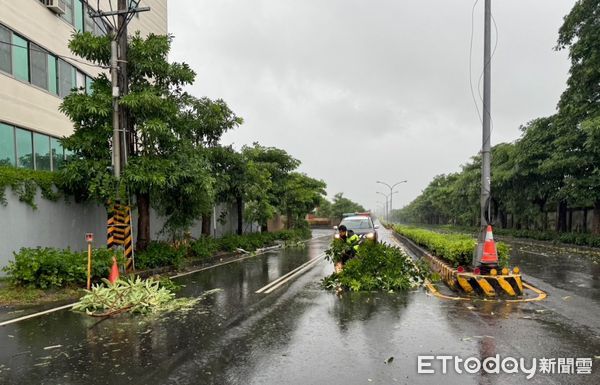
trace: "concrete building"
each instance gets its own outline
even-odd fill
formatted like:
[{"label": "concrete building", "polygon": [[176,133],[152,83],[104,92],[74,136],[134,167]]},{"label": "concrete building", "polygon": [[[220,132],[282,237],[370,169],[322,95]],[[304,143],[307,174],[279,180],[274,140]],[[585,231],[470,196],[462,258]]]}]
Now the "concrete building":
[{"label": "concrete building", "polygon": [[[89,7],[97,7],[98,1],[76,0],[0,0],[0,164],[8,164],[19,167],[47,170],[55,170],[66,155],[57,139],[71,134],[74,128],[68,118],[58,110],[63,98],[76,88],[83,92],[89,92],[92,80],[102,69],[73,57],[67,45],[73,31],[88,31],[100,35],[106,30],[99,20],[91,18],[88,14]],[[167,34],[167,0],[130,0],[129,4],[151,7],[151,11],[137,14],[129,25],[129,32],[139,31],[144,35],[150,33]],[[100,9],[106,11],[116,7],[117,0],[100,0]]]}]

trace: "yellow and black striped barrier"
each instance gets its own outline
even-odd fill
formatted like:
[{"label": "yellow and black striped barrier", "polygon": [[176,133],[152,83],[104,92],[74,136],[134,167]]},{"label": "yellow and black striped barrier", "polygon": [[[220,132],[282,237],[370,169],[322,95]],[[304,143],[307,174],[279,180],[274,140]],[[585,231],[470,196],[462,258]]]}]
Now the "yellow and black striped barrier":
[{"label": "yellow and black striped barrier", "polygon": [[116,203],[113,207],[107,222],[107,248],[113,248],[122,247],[124,251],[124,255],[126,259],[126,271],[130,271],[134,269],[133,258],[132,231],[131,226],[131,211],[129,206],[123,205]]},{"label": "yellow and black striped barrier", "polygon": [[506,268],[502,270],[500,275],[493,269],[490,274],[484,275],[467,272],[460,272],[440,259],[429,254],[426,254],[422,256],[432,268],[432,270],[438,273],[443,281],[453,290],[460,290],[469,295],[474,294],[482,295],[486,297],[490,297],[503,296],[514,297],[523,295],[523,286],[520,274],[516,271],[510,271]]},{"label": "yellow and black striped barrier", "polygon": [[462,273],[456,272],[456,280],[461,290],[468,294],[479,294],[488,297],[505,296],[514,297],[523,295],[523,285],[521,275],[513,272],[500,275],[495,274],[483,275],[478,275],[466,272]]},{"label": "yellow and black striped barrier", "polygon": [[[512,271],[507,268],[499,269],[491,269],[488,274],[475,274],[472,272],[460,271],[450,265],[441,259],[432,255],[408,238],[394,232],[394,236],[409,250],[415,255],[422,258],[427,262],[433,271],[439,274],[442,280],[451,290],[467,295],[455,298],[468,299],[474,297],[483,297],[487,299],[500,299],[513,302],[540,300],[547,296],[544,292],[528,284],[523,282],[519,268],[514,268]],[[531,292],[537,293],[537,298],[529,298],[529,294],[525,293],[524,288]]]}]

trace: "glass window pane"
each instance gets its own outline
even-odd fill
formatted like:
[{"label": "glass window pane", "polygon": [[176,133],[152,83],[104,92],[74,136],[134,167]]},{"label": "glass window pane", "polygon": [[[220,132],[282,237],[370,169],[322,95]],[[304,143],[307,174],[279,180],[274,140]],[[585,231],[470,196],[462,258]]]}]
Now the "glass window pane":
[{"label": "glass window pane", "polygon": [[58,170],[64,163],[64,150],[59,140],[59,139],[51,137],[50,142],[51,140],[51,148],[52,162],[53,170]]},{"label": "glass window pane", "polygon": [[10,73],[12,73],[11,44],[12,41],[11,36],[11,31],[4,27],[0,25],[0,70]]},{"label": "glass window pane", "polygon": [[76,71],[76,86],[78,90],[84,90],[86,86],[85,79],[85,74],[79,71]]},{"label": "glass window pane", "polygon": [[48,89],[48,56],[46,52],[40,47],[34,44],[30,43],[30,63],[31,83],[35,85],[44,89]]},{"label": "glass window pane", "polygon": [[15,131],[16,137],[17,159],[17,167],[28,168],[33,169],[33,159],[32,136],[32,132],[18,128],[17,127]]},{"label": "glass window pane", "polygon": [[54,94],[58,94],[57,73],[57,58],[51,55],[48,55],[48,90]]},{"label": "glass window pane", "polygon": [[34,138],[35,160],[35,168],[38,170],[50,170],[50,145],[49,136],[37,133],[32,134]]},{"label": "glass window pane", "polygon": [[16,78],[25,81],[29,81],[29,69],[28,46],[28,41],[14,34],[12,34],[12,41],[13,45],[12,50],[12,57],[13,73]]},{"label": "glass window pane", "polygon": [[59,73],[59,95],[64,98],[70,93],[73,86],[73,81],[72,77],[73,71],[73,67],[68,63],[64,61],[59,59],[58,61]]},{"label": "glass window pane", "polygon": [[74,25],[77,31],[82,32],[83,30],[83,5],[81,0],[74,0]]},{"label": "glass window pane", "polygon": [[86,76],[86,93],[89,95],[91,95],[93,92],[92,88],[93,78]]},{"label": "glass window pane", "polygon": [[4,166],[8,165],[15,166],[15,159],[14,136],[14,127],[1,123],[0,124],[0,165]]},{"label": "glass window pane", "polygon": [[74,0],[58,0],[61,1],[65,6],[65,13],[62,15],[63,19],[67,21],[68,23],[73,24],[74,14],[73,16],[74,10],[74,3],[73,5]]},{"label": "glass window pane", "polygon": [[88,11],[88,7],[84,6],[83,12],[84,24],[84,31],[87,32],[94,34],[95,28],[95,24],[94,19],[92,19],[89,15]]},{"label": "glass window pane", "polygon": [[65,160],[71,160],[75,155],[73,151],[68,149],[64,149],[65,153]]}]

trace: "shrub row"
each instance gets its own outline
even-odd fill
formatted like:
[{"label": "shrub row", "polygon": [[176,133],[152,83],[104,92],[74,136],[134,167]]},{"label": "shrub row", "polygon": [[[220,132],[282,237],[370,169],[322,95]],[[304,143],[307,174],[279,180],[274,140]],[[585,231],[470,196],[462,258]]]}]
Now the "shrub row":
[{"label": "shrub row", "polygon": [[595,235],[588,233],[581,233],[573,232],[559,233],[550,231],[528,230],[523,229],[519,230],[513,229],[505,229],[495,228],[494,231],[499,235],[511,236],[517,238],[526,238],[544,241],[551,241],[555,243],[561,243],[592,247],[600,247],[600,236]]},{"label": "shrub row", "polygon": [[[445,260],[455,267],[460,265],[467,266],[471,264],[477,241],[470,235],[455,233],[444,234],[408,226],[395,225],[394,230],[398,233],[410,239],[419,245],[429,250],[432,254]],[[507,245],[496,241],[496,245],[499,258],[499,265],[503,267],[508,265],[510,251]]]},{"label": "shrub row", "polygon": [[189,243],[186,243],[174,246],[166,242],[151,242],[145,251],[137,253],[135,257],[136,269],[145,269],[169,266],[180,267],[185,262],[186,258],[192,258],[196,260],[205,260],[219,252],[232,252],[238,249],[242,249],[246,251],[254,251],[259,248],[272,245],[277,241],[292,241],[310,238],[311,234],[309,229],[295,229],[276,232],[254,233],[242,235],[227,235],[221,238],[202,237]]},{"label": "shrub row", "polygon": [[[71,286],[75,285],[80,286],[85,284],[87,279],[87,252],[75,252],[68,249],[44,248],[23,248],[18,252],[14,253],[14,260],[1,270],[7,273],[10,282],[16,286],[35,287],[44,289]],[[203,237],[192,242],[175,246],[165,242],[151,242],[146,250],[135,255],[136,268],[141,270],[171,266],[178,267],[182,266],[186,258],[205,260],[220,251],[230,252],[240,248],[251,252],[261,247],[273,245],[277,239],[284,241],[306,239],[310,237],[310,229],[301,230],[288,230],[271,233],[255,233],[241,236],[231,235],[218,239]],[[112,263],[113,251],[105,248],[93,249],[92,279],[96,281],[107,276]],[[124,262],[122,255],[118,258],[120,263]]]},{"label": "shrub row", "polygon": [[[2,269],[8,276],[11,283],[18,286],[42,288],[43,289],[85,284],[87,280],[87,252],[75,252],[68,249],[39,248],[23,248],[18,252],[14,254],[14,261],[10,261],[8,265]],[[105,248],[93,249],[92,279],[97,280],[108,275],[109,268],[112,264],[113,251]],[[119,256],[121,263],[123,257]]]}]

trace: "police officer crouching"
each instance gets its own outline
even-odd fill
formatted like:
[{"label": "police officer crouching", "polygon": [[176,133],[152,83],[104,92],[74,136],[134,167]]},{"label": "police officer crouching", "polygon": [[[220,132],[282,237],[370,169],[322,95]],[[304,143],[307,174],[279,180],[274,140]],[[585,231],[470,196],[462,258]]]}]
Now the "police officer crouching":
[{"label": "police officer crouching", "polygon": [[335,269],[336,273],[340,272],[343,268],[346,262],[355,256],[359,246],[360,237],[353,232],[352,230],[348,230],[345,225],[341,225],[338,229],[339,233],[339,239],[347,245],[349,246],[342,255],[340,260],[335,265]]}]

